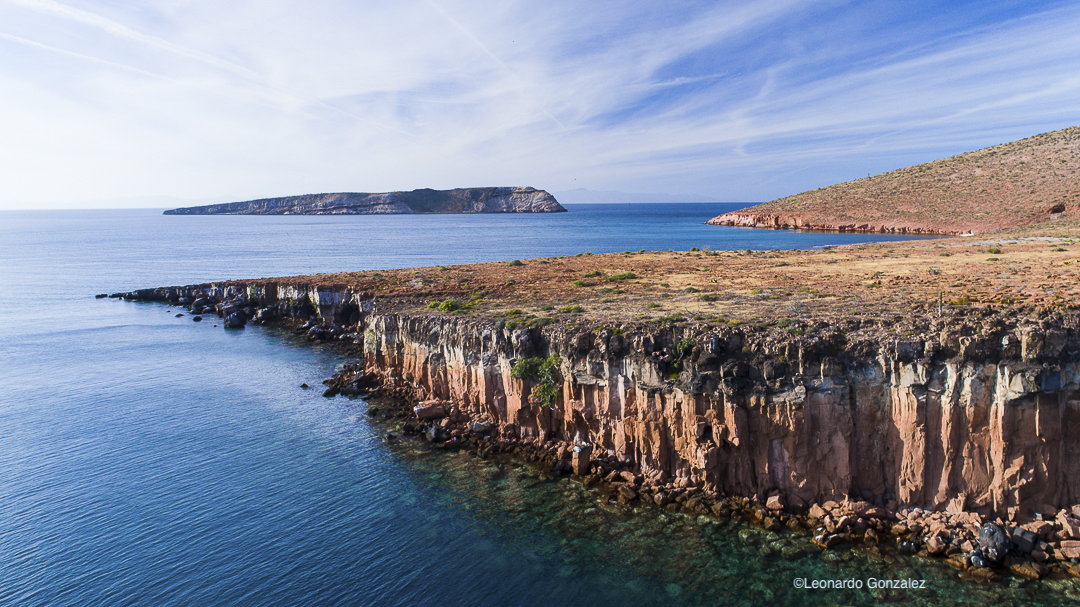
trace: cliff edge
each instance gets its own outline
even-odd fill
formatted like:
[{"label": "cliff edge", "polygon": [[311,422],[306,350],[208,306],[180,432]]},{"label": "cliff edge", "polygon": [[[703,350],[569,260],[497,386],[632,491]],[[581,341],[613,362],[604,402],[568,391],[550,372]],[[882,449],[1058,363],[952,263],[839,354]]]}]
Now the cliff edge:
[{"label": "cliff edge", "polygon": [[724,226],[913,234],[979,234],[1080,216],[1080,127],[1072,127],[985,149],[782,198],[735,212],[718,216],[705,223]]},{"label": "cliff edge", "polygon": [[406,192],[372,193],[357,193],[351,192],[315,194],[254,200],[165,210],[164,215],[250,214],[259,215],[312,214],[374,214],[562,212],[566,211],[550,193],[530,187],[488,187],[484,188],[462,188],[447,190],[419,189]]}]

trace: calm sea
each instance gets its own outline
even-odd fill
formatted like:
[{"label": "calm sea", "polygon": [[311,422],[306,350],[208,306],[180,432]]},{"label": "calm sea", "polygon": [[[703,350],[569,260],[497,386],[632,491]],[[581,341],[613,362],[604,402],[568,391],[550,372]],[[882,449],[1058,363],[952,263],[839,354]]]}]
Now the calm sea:
[{"label": "calm sea", "polygon": [[[914,559],[873,560],[849,551],[819,554],[798,538],[651,510],[621,513],[568,480],[546,480],[531,468],[427,451],[421,444],[383,442],[384,428],[366,418],[364,400],[324,399],[299,384],[316,385],[342,363],[333,354],[266,328],[227,332],[163,306],[93,299],[95,293],[222,279],[485,261],[622,250],[803,248],[869,240],[868,236],[744,230],[700,225],[705,219],[741,205],[685,204],[681,205],[567,205],[571,212],[557,215],[286,217],[164,217],[157,210],[0,213],[0,606],[440,605],[771,605],[908,603],[950,605],[1064,604],[1080,596],[1072,581],[979,586],[960,582],[950,568]],[[794,578],[901,578],[927,579],[926,590],[813,592],[794,589]]]}]

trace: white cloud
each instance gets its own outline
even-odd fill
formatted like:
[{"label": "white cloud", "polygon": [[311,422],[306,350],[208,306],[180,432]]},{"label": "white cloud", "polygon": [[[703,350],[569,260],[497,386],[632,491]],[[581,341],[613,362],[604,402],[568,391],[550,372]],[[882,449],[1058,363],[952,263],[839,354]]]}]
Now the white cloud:
[{"label": "white cloud", "polygon": [[522,184],[556,190],[577,188],[696,192],[731,200],[761,200],[1074,124],[1080,83],[1080,8],[1070,7],[1003,20],[978,16],[951,26],[929,13],[924,22],[890,21],[867,7],[834,2],[667,3],[652,5],[405,0],[401,2],[278,1],[127,3],[0,0],[0,184],[0,205],[28,207],[161,195],[195,199],[231,194],[254,197],[325,191]]}]

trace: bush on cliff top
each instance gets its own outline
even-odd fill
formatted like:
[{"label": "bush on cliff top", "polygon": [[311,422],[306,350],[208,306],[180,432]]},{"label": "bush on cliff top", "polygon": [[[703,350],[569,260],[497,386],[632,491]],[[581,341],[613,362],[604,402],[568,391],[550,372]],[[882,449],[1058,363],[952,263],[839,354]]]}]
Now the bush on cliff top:
[{"label": "bush on cliff top", "polygon": [[431,309],[435,309],[442,312],[452,312],[460,310],[465,307],[465,303],[456,299],[448,299],[441,301],[433,301],[429,303],[427,307]]},{"label": "bush on cliff top", "polygon": [[517,361],[511,371],[511,376],[517,379],[530,380],[536,382],[532,388],[531,395],[535,395],[544,407],[552,407],[559,396],[559,387],[562,380],[558,368],[561,361],[558,355],[553,355],[546,358],[524,358]]}]

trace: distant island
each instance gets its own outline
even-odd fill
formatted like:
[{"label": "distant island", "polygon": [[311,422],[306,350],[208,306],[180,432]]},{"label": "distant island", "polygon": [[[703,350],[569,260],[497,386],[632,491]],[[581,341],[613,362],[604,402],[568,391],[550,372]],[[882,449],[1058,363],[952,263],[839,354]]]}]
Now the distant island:
[{"label": "distant island", "polygon": [[227,214],[269,215],[389,214],[450,213],[506,213],[567,212],[549,192],[529,187],[486,187],[482,188],[462,188],[447,190],[419,189],[405,192],[367,193],[352,192],[313,194],[180,208],[163,211],[165,215],[204,215]]},{"label": "distant island", "polygon": [[1073,127],[1021,140],[790,196],[713,218],[707,224],[730,226],[919,234],[980,234],[1010,228],[1034,225],[1048,220],[1080,217],[1080,127]]}]

